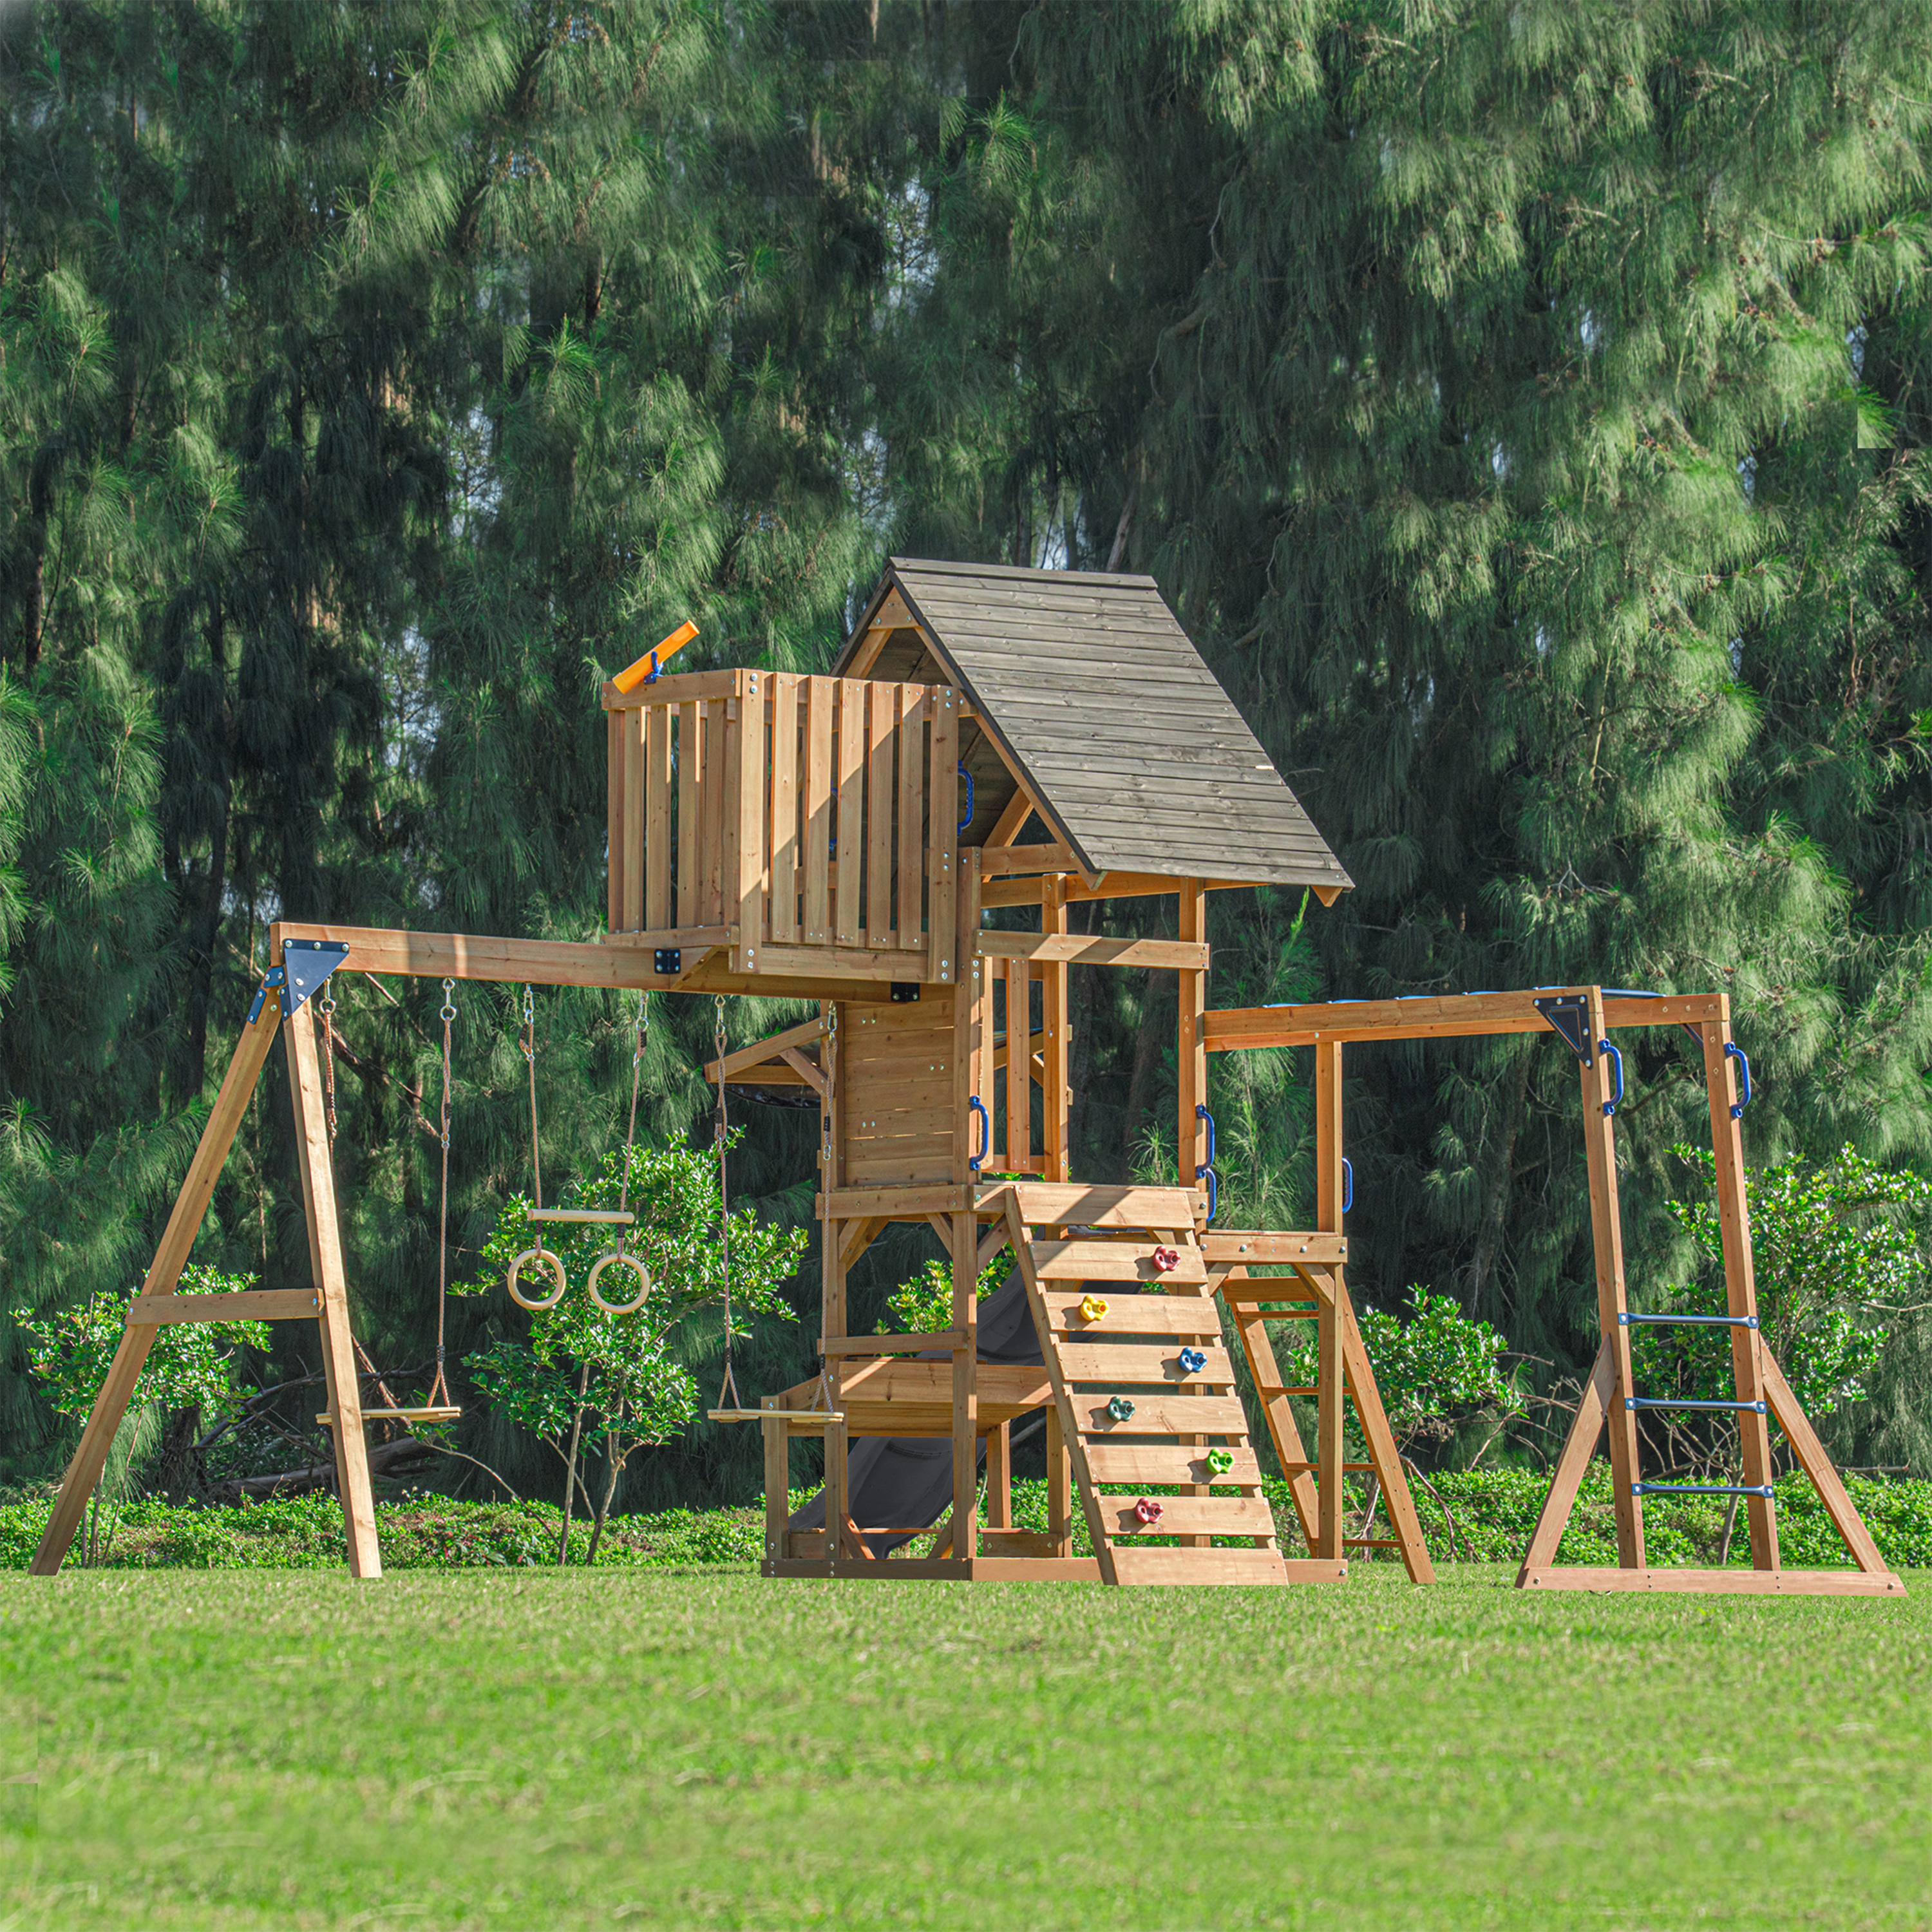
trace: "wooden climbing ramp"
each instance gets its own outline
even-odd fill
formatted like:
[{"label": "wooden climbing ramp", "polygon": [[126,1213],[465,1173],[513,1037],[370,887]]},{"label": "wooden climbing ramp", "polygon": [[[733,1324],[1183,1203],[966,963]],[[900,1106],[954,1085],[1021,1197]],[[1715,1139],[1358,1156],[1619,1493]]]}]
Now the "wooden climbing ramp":
[{"label": "wooden climbing ramp", "polygon": [[[1110,1583],[1283,1583],[1292,1573],[1340,1574],[1339,1564],[1286,1564],[1282,1556],[1195,1228],[1191,1196],[1183,1189],[1070,1189],[1016,1184],[1006,1191],[1005,1222],[1042,1343],[1057,1416],[1103,1580]],[[1082,1225],[1065,1225],[1066,1196],[1078,1192]],[[1122,1225],[1127,1214],[1160,1222],[1153,1228]],[[1180,1494],[1148,1493],[1172,1484]]]}]

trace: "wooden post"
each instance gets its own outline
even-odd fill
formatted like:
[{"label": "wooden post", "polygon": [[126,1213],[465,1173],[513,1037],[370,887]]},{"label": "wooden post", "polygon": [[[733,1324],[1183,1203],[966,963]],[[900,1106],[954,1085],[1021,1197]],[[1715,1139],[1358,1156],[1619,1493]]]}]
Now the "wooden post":
[{"label": "wooden post", "polygon": [[776,1410],[762,1423],[765,1505],[765,1556],[767,1564],[787,1556],[786,1539],[789,1516],[789,1429],[781,1414]]},{"label": "wooden post", "polygon": [[[1317,1535],[1312,1556],[1333,1560],[1344,1557],[1344,1462],[1343,1348],[1339,1303],[1346,1271],[1339,1264],[1332,1271],[1336,1293],[1318,1299],[1317,1419],[1316,1456],[1318,1485]],[[1342,1050],[1340,1042],[1324,1041],[1316,1045],[1316,1224],[1321,1232],[1341,1233],[1342,1228]]]},{"label": "wooden post", "polygon": [[[1069,967],[1062,961],[1041,967],[1043,1016],[1043,1076],[1042,1084],[1044,1159],[1043,1176],[1049,1182],[1064,1183],[1071,1180],[1069,1142]],[[1064,935],[1069,930],[1062,878],[1050,874],[1043,880],[1040,928],[1043,934]]]},{"label": "wooden post", "polygon": [[1000,1424],[988,1431],[986,1522],[988,1529],[1010,1529],[1012,1526],[1011,1492],[1011,1423]]},{"label": "wooden post", "polygon": [[[338,1492],[344,1516],[349,1565],[352,1576],[374,1579],[382,1571],[359,1392],[358,1372],[350,1319],[339,1226],[311,1006],[297,1012],[285,1035],[312,1273],[320,1309],[319,1320]],[[279,963],[281,949],[278,932],[272,933],[272,951]]]},{"label": "wooden post", "polygon": [[[1206,974],[1202,970],[1184,968],[1178,971],[1178,1179],[1181,1187],[1192,1190],[1196,1185],[1196,1172],[1206,1162],[1206,1124],[1196,1111],[1208,1098],[1207,1058],[1203,1024],[1206,996]],[[1181,881],[1179,892],[1178,937],[1182,940],[1202,944],[1207,938],[1207,892],[1198,880]]]},{"label": "wooden post", "polygon": [[[1646,1567],[1640,1499],[1633,1492],[1640,1471],[1634,1413],[1624,1400],[1633,1390],[1628,1330],[1619,1318],[1627,1307],[1612,1120],[1608,1110],[1612,1096],[1608,1056],[1597,1049],[1580,1072],[1600,1332],[1611,1350],[1614,1380],[1607,1417],[1620,1568],[1640,1569]],[[1607,1038],[1601,988],[1588,988],[1590,1036],[1593,1045]]]},{"label": "wooden post", "polygon": [[[280,1006],[273,991],[268,991],[255,1021],[245,1024],[140,1292],[145,1297],[173,1293],[178,1284],[232,1141],[244,1114],[280,1022]],[[158,1330],[150,1324],[125,1328],[67,1472],[31,1567],[32,1574],[49,1576],[57,1574],[96,1484]]]},{"label": "wooden post", "polygon": [[[844,1256],[842,1225],[832,1216],[832,1200],[841,1180],[843,1120],[840,1072],[842,1010],[838,1002],[820,1002],[820,1066],[825,1084],[821,1100],[820,1175],[824,1210],[822,1234],[821,1344],[846,1334]],[[824,1448],[825,1535],[829,1575],[844,1542],[844,1524],[849,1512],[846,1432],[828,1424]],[[842,1408],[842,1357],[827,1352],[822,1355],[823,1383],[832,1412]]]},{"label": "wooden post", "polygon": [[[1757,1314],[1740,1123],[1732,1114],[1734,1068],[1725,1048],[1731,1043],[1726,995],[1721,1019],[1701,1027],[1729,1313],[1736,1317],[1754,1317]],[[1762,1402],[1766,1397],[1760,1365],[1764,1348],[1760,1330],[1736,1325],[1730,1331],[1736,1398],[1743,1402]],[[1754,1488],[1768,1485],[1773,1479],[1766,1415],[1742,1409],[1738,1414],[1744,1484]],[[1779,1567],[1778,1534],[1773,1499],[1754,1495],[1746,1498],[1754,1569],[1772,1571]]]},{"label": "wooden post", "polygon": [[[978,1223],[970,1205],[950,1217],[953,1289],[952,1324],[963,1341],[953,1352],[952,1398],[953,1478],[952,1550],[954,1558],[971,1559],[977,1552],[976,1512],[978,1424],[976,1370]],[[970,1181],[968,1159],[974,1125],[968,1107],[975,1049],[980,1035],[973,976],[965,962],[976,957],[980,922],[980,885],[977,852],[970,848],[959,851],[951,902],[944,908],[952,927],[946,950],[958,970],[950,998],[952,1017],[952,1054],[954,1078],[950,1099],[955,1126],[952,1177],[956,1185]],[[934,787],[933,808],[950,810],[953,788]],[[993,1517],[1004,1528],[1010,1521],[1010,1512]],[[935,908],[945,896],[935,893]]]},{"label": "wooden post", "polygon": [[1049,1537],[1053,1544],[1052,1554],[1058,1558],[1070,1557],[1072,1552],[1072,1466],[1057,1406],[1048,1411],[1046,1428],[1047,1501]]}]

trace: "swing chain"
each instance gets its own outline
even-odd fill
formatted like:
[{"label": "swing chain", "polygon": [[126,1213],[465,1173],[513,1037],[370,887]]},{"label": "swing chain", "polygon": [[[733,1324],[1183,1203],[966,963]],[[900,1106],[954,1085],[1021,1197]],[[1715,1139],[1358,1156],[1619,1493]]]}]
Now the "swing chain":
[{"label": "swing chain", "polygon": [[435,1358],[436,1376],[429,1399],[430,1406],[448,1403],[449,1399],[446,1377],[446,1324],[448,1208],[452,1078],[452,1024],[458,1016],[453,1001],[454,980],[443,980],[443,1001],[440,1016],[442,1023],[442,1084],[440,1126],[441,1161],[439,1220],[437,1328]]},{"label": "swing chain", "polygon": [[325,1060],[325,1111],[328,1139],[332,1148],[337,1138],[338,1123],[333,1041],[334,1035],[332,1018],[337,1004],[332,998],[332,975],[324,980],[315,1003],[322,1028]]},{"label": "swing chain", "polygon": [[[536,1090],[533,988],[527,983],[524,989],[523,1012],[524,1037],[521,1044],[528,1071],[532,1124],[532,1146],[534,1208],[540,1212],[543,1206],[541,1181],[540,1148]],[[543,1252],[542,1225],[536,1224],[536,1250]]]}]

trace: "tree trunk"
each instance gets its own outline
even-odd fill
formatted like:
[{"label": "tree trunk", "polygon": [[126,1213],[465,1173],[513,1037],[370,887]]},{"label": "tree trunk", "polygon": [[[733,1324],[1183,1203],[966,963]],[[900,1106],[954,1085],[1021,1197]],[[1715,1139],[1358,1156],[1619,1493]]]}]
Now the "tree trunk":
[{"label": "tree trunk", "polygon": [[605,1434],[605,1450],[607,1460],[607,1477],[603,1492],[596,1510],[592,1532],[586,1558],[586,1567],[593,1565],[602,1537],[621,1468],[616,1454],[614,1435],[608,1430]]},{"label": "tree trunk", "polygon": [[568,1534],[571,1526],[578,1477],[578,1463],[585,1408],[584,1397],[587,1389],[589,1366],[587,1360],[582,1363],[566,1463],[566,1484],[557,1567],[566,1566]]}]

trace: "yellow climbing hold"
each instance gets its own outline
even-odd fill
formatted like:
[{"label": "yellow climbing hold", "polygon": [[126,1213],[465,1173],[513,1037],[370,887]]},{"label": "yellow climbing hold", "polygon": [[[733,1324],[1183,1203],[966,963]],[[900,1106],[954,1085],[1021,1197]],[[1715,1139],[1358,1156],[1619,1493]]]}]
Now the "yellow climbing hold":
[{"label": "yellow climbing hold", "polygon": [[1107,1315],[1109,1304],[1105,1298],[1089,1294],[1083,1298],[1079,1305],[1079,1312],[1083,1320],[1090,1322],[1101,1320]]}]

